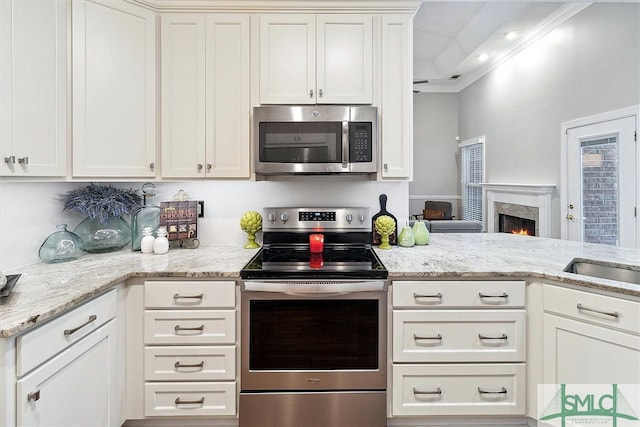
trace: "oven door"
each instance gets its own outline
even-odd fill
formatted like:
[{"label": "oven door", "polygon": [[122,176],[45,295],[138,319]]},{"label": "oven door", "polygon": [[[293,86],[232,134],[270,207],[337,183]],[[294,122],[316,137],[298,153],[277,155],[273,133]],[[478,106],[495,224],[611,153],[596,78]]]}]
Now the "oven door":
[{"label": "oven door", "polygon": [[386,312],[387,296],[386,287],[383,281],[339,283],[332,281],[328,282],[285,283],[281,282],[245,282],[241,298],[241,383],[243,391],[327,390],[386,390]]}]

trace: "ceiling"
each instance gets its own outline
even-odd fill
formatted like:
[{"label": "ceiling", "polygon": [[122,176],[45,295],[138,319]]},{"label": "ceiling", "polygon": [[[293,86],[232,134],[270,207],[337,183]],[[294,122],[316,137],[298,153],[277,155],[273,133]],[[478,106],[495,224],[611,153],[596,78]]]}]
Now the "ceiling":
[{"label": "ceiling", "polygon": [[[440,1],[424,0],[414,17],[414,76],[414,82],[428,80],[428,83],[414,83],[414,92],[457,92],[481,77],[495,67],[589,5],[589,2],[489,1]],[[509,40],[506,35],[510,32],[514,32],[515,36]],[[488,56],[482,60],[482,54]]]}]

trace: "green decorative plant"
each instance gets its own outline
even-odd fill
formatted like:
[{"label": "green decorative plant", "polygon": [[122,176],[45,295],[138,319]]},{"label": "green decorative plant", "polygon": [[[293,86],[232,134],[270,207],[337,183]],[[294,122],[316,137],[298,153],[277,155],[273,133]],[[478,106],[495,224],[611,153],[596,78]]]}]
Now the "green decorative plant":
[{"label": "green decorative plant", "polygon": [[124,215],[130,214],[141,205],[141,197],[135,190],[118,188],[111,185],[96,184],[92,183],[85,187],[70,191],[66,193],[65,200],[64,211],[75,211],[92,219],[98,218],[101,223],[106,223],[112,217],[120,217]]}]

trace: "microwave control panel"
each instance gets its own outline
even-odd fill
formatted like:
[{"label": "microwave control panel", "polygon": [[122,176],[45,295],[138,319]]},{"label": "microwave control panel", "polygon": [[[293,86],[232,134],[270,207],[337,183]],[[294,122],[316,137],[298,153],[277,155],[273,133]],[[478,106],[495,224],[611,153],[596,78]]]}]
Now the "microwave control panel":
[{"label": "microwave control panel", "polygon": [[372,148],[373,142],[372,127],[372,123],[368,122],[349,122],[349,161],[354,163],[363,162],[372,162],[373,160]]}]

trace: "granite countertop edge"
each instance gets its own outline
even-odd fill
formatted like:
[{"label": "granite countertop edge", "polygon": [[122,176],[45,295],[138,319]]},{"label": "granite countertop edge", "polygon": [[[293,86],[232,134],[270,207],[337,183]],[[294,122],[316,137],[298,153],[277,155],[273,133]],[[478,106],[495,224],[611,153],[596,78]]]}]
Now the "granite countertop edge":
[{"label": "granite countertop edge", "polygon": [[[506,235],[502,233],[490,234],[447,233],[433,236],[429,246],[410,248],[395,247],[391,250],[374,249],[389,272],[389,280],[421,279],[511,278],[521,280],[540,279],[560,284],[612,293],[636,299],[640,298],[640,285],[565,273],[562,269],[574,258],[600,259],[613,264],[628,264],[640,270],[640,251],[633,249],[608,248],[601,245],[581,244],[559,240]],[[0,307],[0,338],[9,338],[59,315],[131,278],[179,278],[198,279],[207,278],[239,280],[241,269],[257,251],[244,249],[239,245],[209,245],[194,250],[178,249],[161,256],[145,255],[125,249],[110,254],[87,254],[75,261],[59,264],[35,264],[7,274],[18,273],[23,275],[8,301]]]}]

